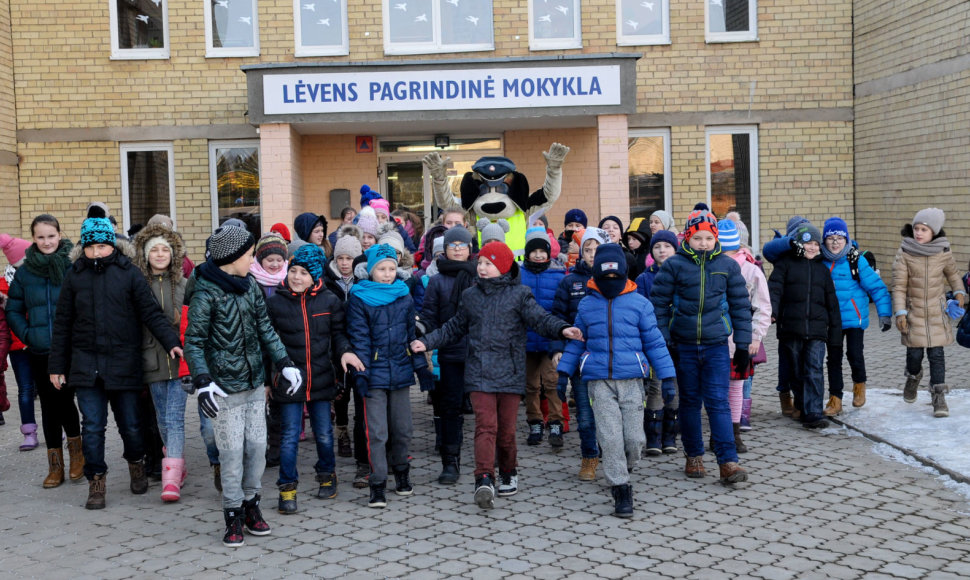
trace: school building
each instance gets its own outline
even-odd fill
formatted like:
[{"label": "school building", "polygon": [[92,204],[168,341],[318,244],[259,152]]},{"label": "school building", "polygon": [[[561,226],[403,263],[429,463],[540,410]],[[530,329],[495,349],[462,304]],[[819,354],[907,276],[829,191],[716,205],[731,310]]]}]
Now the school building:
[{"label": "school building", "polygon": [[[821,0],[267,0],[80,0],[69,4],[0,0],[0,204],[0,230],[27,236],[31,218],[45,211],[60,217],[67,235],[75,239],[88,201],[105,201],[123,231],[158,212],[173,216],[194,260],[201,257],[205,238],[224,218],[240,217],[257,233],[307,210],[324,214],[334,227],[343,204],[358,205],[360,185],[369,184],[392,202],[429,218],[436,213],[422,156],[435,149],[452,158],[454,190],[472,163],[484,154],[509,156],[537,190],[544,179],[543,151],[556,141],[572,147],[564,165],[563,195],[547,215],[557,231],[570,207],[586,209],[592,223],[611,213],[627,222],[665,208],[681,223],[696,202],[705,200],[720,215],[737,208],[759,246],[795,212],[819,222],[829,215],[842,215],[863,242],[888,259],[898,241],[883,224],[939,198],[955,230],[956,191],[965,186],[967,167],[967,67],[961,35],[968,4],[944,0],[896,2],[890,10],[875,1]],[[954,122],[933,133],[926,125],[951,117]]]}]

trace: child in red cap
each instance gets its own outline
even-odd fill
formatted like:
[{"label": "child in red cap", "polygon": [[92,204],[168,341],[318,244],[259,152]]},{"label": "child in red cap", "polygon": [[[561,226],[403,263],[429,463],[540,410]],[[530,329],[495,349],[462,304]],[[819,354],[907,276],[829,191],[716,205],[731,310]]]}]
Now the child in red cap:
[{"label": "child in red cap", "polygon": [[525,392],[525,376],[526,330],[531,327],[537,334],[550,339],[582,339],[579,330],[545,311],[536,301],[531,291],[519,282],[519,268],[509,247],[502,242],[489,242],[480,249],[477,271],[479,278],[477,284],[464,291],[458,313],[440,328],[411,343],[412,352],[422,352],[457,342],[464,336],[468,337],[468,349],[465,370],[465,385],[471,399],[476,421],[474,445],[475,465],[475,501],[480,508],[491,509],[496,494],[493,473],[497,443],[500,480],[498,496],[510,496],[517,493],[517,473],[515,429],[518,405]]}]

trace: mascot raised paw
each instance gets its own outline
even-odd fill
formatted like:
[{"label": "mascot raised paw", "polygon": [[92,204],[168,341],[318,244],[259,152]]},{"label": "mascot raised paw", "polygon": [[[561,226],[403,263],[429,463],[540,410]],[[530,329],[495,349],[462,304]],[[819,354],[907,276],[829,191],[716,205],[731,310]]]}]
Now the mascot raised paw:
[{"label": "mascot raised paw", "polygon": [[[437,152],[428,153],[423,160],[432,178],[433,190],[436,204],[441,210],[458,209],[474,214],[474,220],[486,219],[492,222],[502,219],[507,220],[509,228],[506,240],[518,260],[523,259],[528,216],[553,205],[561,194],[562,168],[564,160],[570,149],[564,145],[554,142],[547,152],[543,152],[546,162],[546,174],[542,188],[530,194],[528,181],[524,175],[516,171],[515,163],[506,157],[492,156],[481,157],[472,167],[472,171],[465,173],[460,185],[460,198],[453,195],[448,187],[447,168],[451,160],[443,157]],[[481,228],[479,228],[479,242],[481,242]]]}]

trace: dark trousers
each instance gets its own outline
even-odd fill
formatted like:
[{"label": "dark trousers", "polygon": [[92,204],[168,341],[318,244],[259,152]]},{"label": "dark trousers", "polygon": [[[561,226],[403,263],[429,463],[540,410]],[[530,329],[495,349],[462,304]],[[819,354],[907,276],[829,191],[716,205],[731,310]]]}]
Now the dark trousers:
[{"label": "dark trousers", "polygon": [[368,449],[366,435],[366,419],[363,399],[357,390],[352,384],[350,388],[353,394],[354,402],[353,448],[355,460],[358,464],[364,465],[369,464]]},{"label": "dark trousers", "polygon": [[432,393],[432,399],[435,416],[440,417],[441,431],[441,443],[440,454],[443,461],[457,459],[460,455],[462,440],[463,417],[461,410],[464,393],[464,380],[465,364],[461,362],[440,362],[441,377],[436,388]]},{"label": "dark trousers", "polygon": [[[851,376],[853,383],[865,383],[867,379],[864,355],[864,330],[860,328],[849,328],[842,331],[843,340],[845,344],[845,354],[848,359],[851,370]],[[838,346],[828,347],[828,353],[827,366],[830,396],[835,396],[842,399],[844,390],[844,383],[842,367],[843,346],[841,342]]]},{"label": "dark trousers", "polygon": [[62,432],[68,437],[75,437],[81,435],[81,429],[78,412],[74,399],[75,395],[75,389],[67,384],[58,390],[50,383],[48,368],[48,355],[29,353],[29,361],[34,384],[40,398],[44,438],[48,449],[58,449],[63,447]]},{"label": "dark trousers", "polygon": [[[930,374],[930,385],[945,384],[945,360],[943,347],[925,348],[929,360]],[[906,353],[906,372],[910,375],[914,376],[922,372],[923,348],[918,348],[908,347]]]},{"label": "dark trousers", "polygon": [[163,447],[164,443],[158,427],[156,410],[150,391],[146,386],[139,394],[139,410],[140,414],[139,421],[141,426],[143,446],[145,450],[146,474],[161,475],[161,462],[164,456]]},{"label": "dark trousers", "polygon": [[82,415],[83,432],[82,447],[85,461],[84,474],[90,480],[96,474],[102,474],[108,472],[104,456],[108,405],[110,405],[123,441],[123,456],[129,463],[143,459],[145,455],[141,429],[139,403],[140,393],[139,389],[127,390],[106,390],[103,381],[98,379],[95,386],[76,388],[78,402]]},{"label": "dark trousers", "polygon": [[790,374],[790,379],[789,383],[794,396],[795,407],[802,412],[802,417],[805,422],[815,421],[823,418],[823,406],[822,399],[824,391],[823,365],[826,347],[824,341],[790,337],[786,337],[779,340],[780,351],[788,366]]}]

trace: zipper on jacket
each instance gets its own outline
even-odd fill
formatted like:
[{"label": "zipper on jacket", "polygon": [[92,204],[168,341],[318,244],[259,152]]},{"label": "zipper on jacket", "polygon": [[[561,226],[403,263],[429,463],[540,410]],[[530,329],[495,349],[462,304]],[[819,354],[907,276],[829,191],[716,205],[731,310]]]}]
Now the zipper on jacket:
[{"label": "zipper on jacket", "polygon": [[812,291],[812,260],[808,260],[808,281],[807,288],[808,294],[806,302],[805,325],[805,339],[809,338],[810,314]]},{"label": "zipper on jacket", "polygon": [[[929,301],[929,256],[924,256],[924,282],[925,286],[924,297],[924,316],[926,332],[926,340],[927,348],[932,348],[932,344],[931,325]],[[944,285],[944,291],[946,286]]]},{"label": "zipper on jacket", "polygon": [[305,291],[301,296],[300,300],[303,317],[303,323],[305,339],[306,370],[307,374],[306,396],[308,403],[310,399],[310,382],[312,378],[310,355],[310,343],[309,322],[307,314],[305,300],[306,296]]},{"label": "zipper on jacket", "polygon": [[612,379],[613,343],[613,334],[612,313],[613,299],[608,299],[608,349],[609,353],[608,358],[608,378]]},{"label": "zipper on jacket", "polygon": [[54,313],[52,309],[51,296],[51,283],[49,277],[46,280],[46,299],[48,314],[48,328],[49,334],[48,338],[51,345],[53,340],[53,327]]},{"label": "zipper on jacket", "polygon": [[697,318],[697,333],[696,344],[700,345],[702,338],[702,321],[704,306],[706,274],[705,271],[706,252],[705,251],[700,263],[700,291],[699,308]]}]

